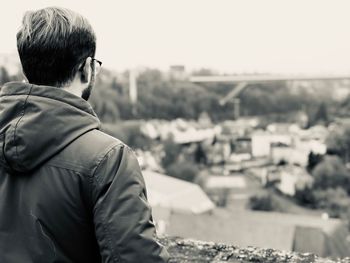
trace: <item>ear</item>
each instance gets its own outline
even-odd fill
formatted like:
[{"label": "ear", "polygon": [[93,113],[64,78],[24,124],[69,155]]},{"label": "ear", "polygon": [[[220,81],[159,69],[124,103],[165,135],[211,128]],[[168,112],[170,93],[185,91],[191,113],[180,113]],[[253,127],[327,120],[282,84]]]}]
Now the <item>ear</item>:
[{"label": "ear", "polygon": [[91,57],[88,57],[85,61],[84,67],[82,68],[81,73],[81,81],[84,83],[86,83],[90,81],[92,72],[91,63]]}]

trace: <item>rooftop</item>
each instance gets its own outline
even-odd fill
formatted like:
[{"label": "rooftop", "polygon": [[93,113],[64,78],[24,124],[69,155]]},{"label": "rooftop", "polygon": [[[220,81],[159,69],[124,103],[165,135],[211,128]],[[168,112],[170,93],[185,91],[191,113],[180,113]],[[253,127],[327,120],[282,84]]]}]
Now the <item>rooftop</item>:
[{"label": "rooftop", "polygon": [[169,176],[147,170],[142,172],[148,191],[148,199],[154,210],[158,207],[167,208],[171,210],[197,214],[212,210],[215,206],[209,198],[197,184],[192,183]]}]

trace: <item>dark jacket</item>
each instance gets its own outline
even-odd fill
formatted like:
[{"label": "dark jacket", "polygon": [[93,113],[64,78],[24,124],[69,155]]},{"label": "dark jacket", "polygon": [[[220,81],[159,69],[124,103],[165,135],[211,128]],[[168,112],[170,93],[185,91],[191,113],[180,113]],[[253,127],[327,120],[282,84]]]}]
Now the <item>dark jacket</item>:
[{"label": "dark jacket", "polygon": [[167,262],[167,254],[163,247],[154,240],[155,230],[149,205],[146,198],[145,184],[138,164],[134,154],[124,143],[98,130],[100,122],[89,104],[82,99],[59,88],[12,82],[4,85],[0,93],[0,257],[0,263],[81,262]]}]

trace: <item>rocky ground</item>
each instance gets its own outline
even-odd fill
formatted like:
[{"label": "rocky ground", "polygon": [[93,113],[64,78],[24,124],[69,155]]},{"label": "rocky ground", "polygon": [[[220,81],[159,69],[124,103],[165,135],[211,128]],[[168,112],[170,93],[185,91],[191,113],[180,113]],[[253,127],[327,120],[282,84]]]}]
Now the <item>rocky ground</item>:
[{"label": "rocky ground", "polygon": [[180,262],[185,263],[189,262],[192,263],[220,263],[233,262],[237,263],[239,262],[243,263],[252,262],[271,263],[280,262],[303,263],[350,263],[350,258],[334,260],[321,258],[311,253],[301,253],[280,251],[272,249],[261,249],[252,247],[242,248],[235,246],[215,243],[196,241],[173,237],[160,238],[161,243],[166,246],[171,256],[171,263],[176,263]]}]

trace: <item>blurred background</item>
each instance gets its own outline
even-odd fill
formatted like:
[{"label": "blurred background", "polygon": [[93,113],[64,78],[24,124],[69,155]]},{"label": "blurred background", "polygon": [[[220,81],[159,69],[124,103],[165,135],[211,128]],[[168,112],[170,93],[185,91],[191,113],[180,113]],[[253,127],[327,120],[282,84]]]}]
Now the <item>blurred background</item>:
[{"label": "blurred background", "polygon": [[215,0],[81,1],[13,1],[3,4],[0,19],[1,38],[0,61],[0,85],[8,81],[23,80],[16,48],[16,34],[25,11],[51,6],[60,6],[72,9],[87,17],[96,31],[98,44],[96,58],[103,61],[103,68],[99,76],[90,101],[101,121],[103,130],[130,145],[137,155],[148,189],[148,195],[159,234],[246,246],[254,246],[315,253],[321,256],[341,257],[350,256],[350,23],[349,1],[253,1]]}]

